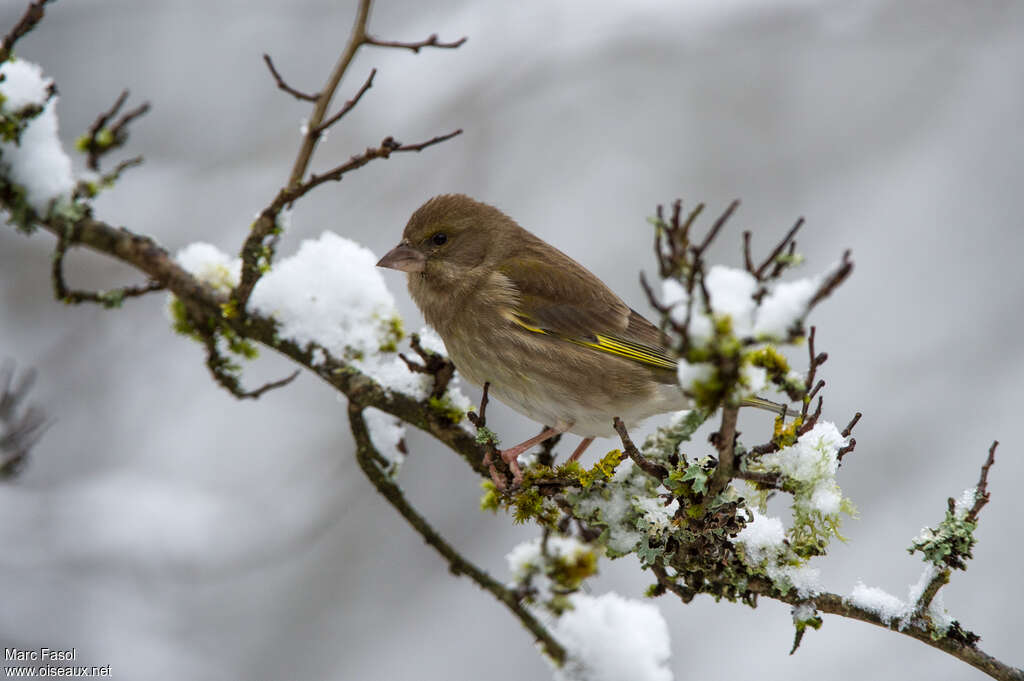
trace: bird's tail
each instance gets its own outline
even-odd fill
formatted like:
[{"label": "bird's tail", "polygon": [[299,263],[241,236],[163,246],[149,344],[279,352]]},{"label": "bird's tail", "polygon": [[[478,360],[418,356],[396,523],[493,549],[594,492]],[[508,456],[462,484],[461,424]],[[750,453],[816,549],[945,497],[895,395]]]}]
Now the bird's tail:
[{"label": "bird's tail", "polygon": [[773,412],[777,415],[783,414],[788,417],[795,417],[800,413],[792,409],[783,404],[774,402],[760,397],[755,396],[741,400],[741,406],[749,406]]}]

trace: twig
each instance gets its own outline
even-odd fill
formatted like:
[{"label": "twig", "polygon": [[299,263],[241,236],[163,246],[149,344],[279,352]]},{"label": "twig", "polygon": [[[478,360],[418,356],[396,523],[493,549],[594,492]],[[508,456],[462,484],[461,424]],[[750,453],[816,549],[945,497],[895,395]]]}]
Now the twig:
[{"label": "twig", "polygon": [[422,348],[418,334],[412,334],[410,340],[410,347],[420,356],[422,363],[411,360],[400,352],[399,356],[411,371],[434,376],[434,386],[429,397],[438,398],[443,396],[454,374],[455,368],[454,364],[447,357]]},{"label": "twig", "polygon": [[463,37],[455,41],[449,42],[444,42],[440,41],[437,34],[431,34],[427,39],[414,42],[388,41],[380,39],[367,35],[365,40],[365,44],[376,46],[393,48],[408,49],[415,53],[425,47],[432,47],[446,49],[452,49],[457,48],[466,42],[467,38]]},{"label": "twig", "polygon": [[54,0],[33,0],[28,5],[21,18],[4,37],[0,46],[0,63],[8,61],[14,44],[22,37],[33,29],[37,23],[43,19],[45,12],[44,5]]},{"label": "twig", "polygon": [[721,426],[717,432],[716,445],[718,452],[718,462],[707,488],[707,497],[713,499],[723,491],[735,472],[734,462],[736,430],[738,411],[737,407],[727,406],[723,408]]},{"label": "twig", "polygon": [[989,471],[994,462],[995,452],[1000,442],[994,440],[988,452],[986,460],[982,466],[978,484],[975,489],[975,502],[964,518],[972,522],[976,522],[978,515],[983,507],[989,502],[990,495],[987,489]]},{"label": "twig", "polygon": [[825,278],[814,295],[807,304],[807,311],[811,310],[815,305],[828,296],[849,276],[853,269],[853,263],[850,259],[852,251],[848,250],[843,253],[840,265]]},{"label": "twig", "polygon": [[[123,147],[129,137],[128,126],[132,122],[150,111],[150,104],[146,102],[126,112],[112,125],[108,127],[109,121],[117,115],[129,96],[129,90],[123,90],[109,110],[100,114],[90,126],[85,137],[78,142],[78,147],[87,153],[86,166],[93,171],[99,171],[101,158],[110,151]],[[132,162],[127,165],[118,166],[117,175],[126,168],[138,163]]]},{"label": "twig", "polygon": [[[774,248],[767,257],[756,270],[751,272],[761,282],[764,278],[764,273],[767,268],[774,263],[785,248],[792,243],[797,232],[804,223],[804,218],[800,217],[783,238]],[[781,270],[778,272],[773,271],[770,278],[777,277]]]},{"label": "twig", "polygon": [[849,437],[853,429],[862,417],[862,412],[856,412],[854,416],[841,433],[843,438]]},{"label": "twig", "polygon": [[214,332],[203,334],[203,340],[207,350],[206,364],[214,380],[238,399],[257,399],[268,391],[285,386],[291,382],[299,375],[300,371],[296,370],[288,376],[276,381],[268,382],[253,390],[245,390],[236,374],[237,369],[230,360],[221,353],[217,345],[218,341],[218,333]]},{"label": "twig", "polygon": [[287,93],[300,100],[314,102],[319,98],[320,93],[312,94],[308,94],[289,86],[277,70],[271,58],[268,54],[264,53],[262,57],[270,72],[278,88]]},{"label": "twig", "polygon": [[658,565],[652,565],[651,570],[656,577],[661,587],[673,593],[680,598],[683,603],[689,603],[695,598],[697,592],[684,585],[680,584],[669,576],[664,568]]},{"label": "twig", "polygon": [[[484,445],[485,449],[482,465],[488,472],[496,487],[501,491],[508,489],[508,478],[513,477],[510,466],[506,465],[497,448],[494,435],[486,426],[486,410],[489,400],[489,382],[485,382],[482,391],[479,413],[471,411],[467,413],[467,418],[477,430],[476,441]],[[503,471],[498,471],[498,462],[502,463]]]},{"label": "twig", "polygon": [[15,369],[13,361],[5,360],[0,367],[0,437],[0,479],[13,476],[21,469],[31,449],[38,441],[46,429],[50,425],[42,409],[31,404],[23,413],[19,413],[22,404],[35,381],[36,374],[35,370],[24,371],[17,384],[12,384]]},{"label": "twig", "polygon": [[507,607],[512,613],[533,636],[556,665],[561,666],[567,657],[565,649],[519,599],[516,594],[454,549],[406,499],[401,489],[375,464],[373,454],[376,450],[362,414],[362,407],[350,402],[348,411],[351,430],[356,442],[356,458],[361,469],[377,490],[402,516],[417,533],[448,562],[450,571],[455,575],[465,575]]},{"label": "twig", "polygon": [[372,68],[370,73],[367,79],[353,98],[345,102],[345,103],[339,111],[319,125],[315,133],[320,134],[336,123],[357,105],[359,101],[368,89],[372,87],[373,80],[377,72],[376,68]]},{"label": "twig", "polygon": [[[315,187],[329,180],[340,180],[344,173],[364,165],[375,158],[387,158],[395,151],[417,151],[460,134],[461,130],[414,145],[399,145],[390,136],[376,149],[372,149],[321,175],[312,174],[308,180],[304,180],[315,150],[324,132],[353,108],[372,83],[375,69],[353,99],[346,103],[338,113],[327,120],[327,113],[343,77],[360,47],[367,45],[407,48],[417,52],[420,47],[454,48],[465,42],[465,38],[453,43],[441,43],[435,34],[420,43],[402,43],[380,40],[369,35],[367,28],[372,0],[359,0],[350,36],[338,60],[330,72],[322,89],[314,96],[303,93],[287,85],[276,70],[268,56],[263,56],[279,88],[303,100],[313,102],[313,109],[306,125],[306,130],[287,182],[270,204],[262,210],[253,224],[240,252],[242,263],[240,282],[232,293],[232,298],[239,309],[244,310],[255,285],[274,258],[278,235],[280,231],[277,218],[283,209]],[[385,148],[389,139],[393,144],[393,148]]]},{"label": "twig", "polygon": [[615,417],[613,422],[614,428],[620,437],[625,452],[641,470],[659,481],[664,481],[667,477],[669,473],[665,467],[644,457],[632,441],[623,422],[620,417]]},{"label": "twig", "polygon": [[51,276],[55,298],[67,304],[95,303],[109,309],[120,307],[124,299],[138,297],[164,288],[163,284],[153,281],[143,285],[123,287],[107,291],[93,291],[70,289],[66,283],[63,268],[66,252],[74,237],[73,230],[71,235],[66,231],[58,233],[56,246],[52,257]]},{"label": "twig", "polygon": [[893,631],[898,632],[945,652],[967,663],[994,678],[1003,681],[1024,681],[1024,671],[1001,662],[977,648],[971,641],[976,642],[977,636],[961,630],[961,635],[933,638],[933,632],[925,622],[917,621],[904,622],[898,618],[884,619],[877,612],[861,608],[834,593],[820,593],[810,598],[802,598],[794,588],[784,593],[776,589],[770,580],[757,576],[751,576],[748,583],[749,588],[756,593],[794,605],[807,604],[819,611],[862,621]]},{"label": "twig", "polygon": [[705,238],[700,245],[696,247],[695,253],[699,256],[707,249],[717,236],[720,231],[731,217],[740,204],[740,200],[733,200],[727,208],[715,221]]},{"label": "twig", "polygon": [[459,129],[450,133],[412,144],[403,144],[390,137],[385,138],[377,148],[367,148],[364,153],[352,157],[346,162],[320,175],[312,174],[308,180],[281,189],[273,201],[257,218],[242,248],[241,255],[243,263],[240,281],[232,295],[239,309],[244,309],[253,290],[262,273],[261,258],[267,264],[274,251],[273,243],[265,244],[263,239],[274,234],[277,226],[277,218],[283,209],[306,194],[319,185],[329,181],[340,181],[345,174],[353,171],[377,159],[387,159],[394,153],[417,152],[461,134],[463,130]]}]

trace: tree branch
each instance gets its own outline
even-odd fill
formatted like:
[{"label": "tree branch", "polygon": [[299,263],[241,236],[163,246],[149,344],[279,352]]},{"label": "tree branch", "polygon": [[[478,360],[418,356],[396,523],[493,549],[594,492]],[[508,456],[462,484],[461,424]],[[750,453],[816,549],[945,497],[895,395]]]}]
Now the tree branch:
[{"label": "tree branch", "polygon": [[865,622],[908,636],[937,649],[941,650],[965,662],[996,679],[1003,681],[1024,681],[1024,670],[1007,665],[959,638],[948,635],[934,640],[931,630],[922,622],[916,620],[905,624],[898,619],[884,619],[876,613],[856,606],[834,593],[822,593],[809,598],[800,597],[793,588],[783,594],[775,589],[770,580],[760,577],[752,577],[749,582],[750,589],[756,593],[793,605],[810,605],[819,611]]},{"label": "tree branch", "polygon": [[27,7],[23,15],[15,25],[4,37],[0,45],[0,63],[7,61],[16,42],[22,37],[33,29],[38,22],[42,20],[45,14],[45,5],[54,0],[33,0]]},{"label": "tree branch", "polygon": [[545,652],[560,667],[566,659],[566,651],[536,617],[520,601],[516,594],[456,551],[405,498],[401,490],[373,461],[380,456],[373,444],[359,405],[349,403],[349,421],[356,444],[356,457],[361,469],[378,491],[402,516],[417,533],[447,561],[454,576],[465,575],[507,607],[526,629],[532,633]]},{"label": "tree branch", "polygon": [[305,101],[316,102],[320,95],[320,93],[313,94],[311,95],[300,91],[288,85],[277,70],[271,58],[268,54],[264,53],[262,57],[270,72],[278,88],[300,100]]}]

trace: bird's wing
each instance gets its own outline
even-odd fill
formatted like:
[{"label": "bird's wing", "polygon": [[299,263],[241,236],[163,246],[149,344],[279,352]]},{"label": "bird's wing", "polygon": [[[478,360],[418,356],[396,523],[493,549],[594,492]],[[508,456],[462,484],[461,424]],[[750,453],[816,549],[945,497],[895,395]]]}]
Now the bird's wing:
[{"label": "bird's wing", "polygon": [[511,320],[527,331],[555,336],[588,348],[629,359],[656,369],[675,370],[676,362],[666,351],[663,336],[653,324],[629,307],[594,275],[570,258],[559,252],[535,254],[527,250],[501,262],[497,269],[518,293],[518,304],[508,315]]}]

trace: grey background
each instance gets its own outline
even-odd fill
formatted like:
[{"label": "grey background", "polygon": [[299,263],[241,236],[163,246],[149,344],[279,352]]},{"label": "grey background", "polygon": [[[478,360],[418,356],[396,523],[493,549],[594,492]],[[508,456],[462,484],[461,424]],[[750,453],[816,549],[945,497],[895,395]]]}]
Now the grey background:
[{"label": "grey background", "polygon": [[[646,214],[677,196],[720,210],[735,196],[745,202],[715,251],[717,261],[739,265],[742,228],[764,249],[801,214],[809,220],[800,243],[813,274],[852,247],[857,267],[852,280],[814,314],[821,349],[828,351],[826,415],[842,425],[858,409],[866,412],[840,481],[862,513],[843,527],[850,541],[819,562],[828,588],[846,594],[859,579],[904,597],[922,564],[904,550],[921,527],[941,519],[946,498],[973,484],[991,439],[1002,441],[972,567],[943,591],[950,609],[992,655],[1019,665],[1021,498],[1021,274],[1024,71],[1024,6],[1014,2],[563,2],[381,2],[371,29],[386,39],[471,38],[457,51],[362,51],[343,84],[338,101],[349,98],[373,65],[380,69],[375,87],[318,151],[313,168],[325,169],[389,135],[411,142],[461,126],[467,133],[442,147],[377,163],[302,200],[281,252],[329,228],[382,253],[394,243],[410,211],[436,192],[461,191],[495,204],[593,270],[634,306],[647,310],[636,273],[653,268]],[[546,679],[550,672],[514,619],[468,580],[451,578],[440,559],[375,495],[354,464],[342,403],[310,375],[254,403],[235,401],[207,378],[200,347],[169,332],[162,296],[130,302],[119,312],[55,304],[48,282],[50,236],[0,231],[0,354],[41,372],[34,398],[56,419],[23,476],[0,489],[0,639],[5,647],[76,646],[81,664],[111,664],[118,679]],[[95,0],[58,3],[18,50],[58,81],[62,134],[68,146],[125,86],[155,109],[133,129],[130,150],[148,161],[97,203],[100,217],[155,237],[173,251],[197,239],[236,251],[251,219],[288,175],[308,107],[276,91],[259,57],[269,51],[293,85],[316,91],[348,36],[353,2]],[[788,608],[768,601],[755,610],[700,598],[687,607],[666,598],[659,603],[671,629],[675,678],[976,679],[982,674],[915,641],[866,625],[829,617],[792,658]],[[505,579],[504,552],[533,532],[477,510],[479,484],[458,459],[411,432],[411,456],[400,478],[412,499],[456,546]],[[118,286],[138,275],[97,255],[75,253],[70,276],[78,286]],[[639,597],[651,578],[628,559],[604,564],[596,588]],[[537,426],[498,406],[491,417],[507,442],[534,433]],[[248,383],[282,375],[287,363],[270,356],[250,367]],[[422,324],[397,274],[387,274],[411,330]],[[0,25],[11,26],[25,3],[3,0]],[[763,434],[771,417],[744,415],[743,431]]]}]

